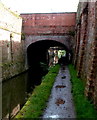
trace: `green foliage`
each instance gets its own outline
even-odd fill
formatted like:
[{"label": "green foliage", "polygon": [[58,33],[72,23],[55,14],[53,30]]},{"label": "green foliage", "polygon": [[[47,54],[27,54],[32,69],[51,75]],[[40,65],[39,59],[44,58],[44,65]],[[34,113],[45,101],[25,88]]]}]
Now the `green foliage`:
[{"label": "green foliage", "polygon": [[58,56],[60,59],[62,55],[63,56],[66,55],[66,51],[64,50],[59,50],[58,52]]},{"label": "green foliage", "polygon": [[21,35],[21,39],[24,40],[25,40],[25,33],[22,33]]},{"label": "green foliage", "polygon": [[75,31],[69,31],[69,35],[73,36],[74,38],[75,34]]},{"label": "green foliage", "polygon": [[90,103],[90,101],[88,101],[84,94],[85,87],[84,83],[81,79],[77,78],[77,73],[75,69],[74,71],[74,67],[71,65],[69,65],[70,74],[71,74],[72,89],[74,100],[76,110],[77,114],[77,118],[97,118],[97,112],[94,107],[93,104]]},{"label": "green foliage", "polygon": [[55,80],[55,76],[56,77],[59,70],[59,67],[61,66],[57,65],[53,67],[52,67],[48,73],[42,80],[41,84],[38,86],[36,86],[32,94],[24,106],[15,118],[19,119],[22,118],[39,118],[42,114],[44,110],[46,107],[46,103],[50,95],[53,84]]}]

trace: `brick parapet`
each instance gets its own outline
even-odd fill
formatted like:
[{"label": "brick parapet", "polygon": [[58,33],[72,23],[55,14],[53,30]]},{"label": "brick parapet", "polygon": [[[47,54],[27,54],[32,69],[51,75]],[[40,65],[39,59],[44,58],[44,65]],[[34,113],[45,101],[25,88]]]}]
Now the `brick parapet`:
[{"label": "brick parapet", "polygon": [[66,34],[72,32],[74,32],[75,23],[76,13],[50,13],[46,14],[43,13],[39,14],[21,14],[21,16],[23,19],[23,27],[22,29],[25,34],[42,35],[47,35],[45,34],[49,35],[51,34],[55,35],[59,34],[58,35]]}]

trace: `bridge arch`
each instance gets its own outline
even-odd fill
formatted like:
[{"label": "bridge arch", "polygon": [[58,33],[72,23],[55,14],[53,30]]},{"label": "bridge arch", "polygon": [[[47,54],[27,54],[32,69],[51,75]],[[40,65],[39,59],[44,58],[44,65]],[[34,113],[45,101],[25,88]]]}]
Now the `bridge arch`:
[{"label": "bridge arch", "polygon": [[67,51],[68,54],[69,50],[67,46],[62,43],[55,40],[51,40],[47,39],[49,40],[41,40],[33,42],[27,47],[27,58],[29,70],[29,79],[28,79],[29,85],[28,85],[30,88],[29,84],[30,85],[32,86],[33,85],[40,84],[41,82],[41,77],[47,73],[47,71],[43,71],[43,70],[40,65],[40,62],[48,64],[47,61],[48,63],[47,58],[48,50],[51,46],[52,47],[58,46]]},{"label": "bridge arch", "polygon": [[[64,39],[51,39],[45,38],[47,39],[42,39],[36,38],[38,39],[32,40],[30,39],[25,41],[25,45],[26,49],[25,48],[26,52],[26,67],[29,67],[31,62],[28,61],[31,61],[31,56],[33,52],[33,58],[35,58],[35,56],[38,60],[39,58],[37,56],[38,52],[41,52],[40,55],[44,55],[43,54],[45,55],[47,50],[51,47],[58,46],[63,47],[63,49],[67,51],[67,57],[69,52],[72,56],[71,50],[72,52],[72,49],[71,42],[72,44],[71,40],[72,42],[71,36],[65,36],[67,37],[63,40]],[[45,58],[43,56],[40,57],[43,58],[41,57]]]},{"label": "bridge arch", "polygon": [[63,44],[65,46],[70,50],[71,50],[72,46],[71,48],[72,42],[72,36],[68,35],[60,36],[54,36],[56,35],[52,36],[51,35],[49,36],[45,35],[47,36],[36,36],[30,35],[26,35],[25,44],[26,50],[29,46],[30,45],[33,43],[35,43],[41,41],[41,42],[44,41],[51,41],[49,42],[53,41]]},{"label": "bridge arch", "polygon": [[63,48],[61,49],[63,49],[68,53],[70,53],[71,49],[71,47],[70,49],[66,43],[65,44],[56,40],[46,39],[48,40],[38,40],[31,43],[27,48],[27,55],[28,63],[29,67],[31,63],[30,61],[33,61],[31,59],[32,57],[30,56],[33,56],[33,60],[36,56],[37,60],[41,59],[40,60],[44,62],[47,60],[43,59],[45,54],[45,58],[46,58],[47,50],[51,47],[53,47],[58,46]]}]

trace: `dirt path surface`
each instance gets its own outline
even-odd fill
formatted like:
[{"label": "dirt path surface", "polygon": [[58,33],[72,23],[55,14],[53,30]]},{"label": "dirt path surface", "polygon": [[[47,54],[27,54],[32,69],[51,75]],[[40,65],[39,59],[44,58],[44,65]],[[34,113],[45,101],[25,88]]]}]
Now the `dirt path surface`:
[{"label": "dirt path surface", "polygon": [[65,67],[61,67],[57,76],[53,87],[52,90],[49,100],[47,104],[47,109],[46,107],[45,111],[43,115],[43,118],[56,118],[58,120],[61,118],[76,118],[76,115],[74,105],[72,96],[71,91],[71,87],[70,76],[69,71],[67,66]]}]

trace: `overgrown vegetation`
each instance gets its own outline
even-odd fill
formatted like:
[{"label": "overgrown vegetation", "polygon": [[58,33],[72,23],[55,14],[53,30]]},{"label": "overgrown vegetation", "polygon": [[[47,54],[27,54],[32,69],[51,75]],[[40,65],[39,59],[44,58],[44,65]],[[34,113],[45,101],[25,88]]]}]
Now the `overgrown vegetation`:
[{"label": "overgrown vegetation", "polygon": [[21,40],[25,40],[25,33],[22,33],[21,36]]},{"label": "overgrown vegetation", "polygon": [[74,100],[76,110],[77,116],[77,118],[96,118],[97,120],[97,111],[95,109],[93,104],[91,104],[91,102],[87,100],[87,99],[84,94],[85,85],[84,84],[81,79],[77,78],[77,73],[75,69],[74,71],[74,67],[71,65],[69,65],[70,74],[71,74],[72,89]]},{"label": "overgrown vegetation", "polygon": [[42,115],[44,110],[46,107],[46,103],[48,99],[51,92],[51,89],[55,80],[55,76],[56,77],[60,67],[61,66],[57,65],[55,66],[50,68],[49,72],[48,73],[42,80],[41,84],[38,86],[36,86],[32,94],[24,106],[15,118],[19,119],[20,118],[38,118]]},{"label": "overgrown vegetation", "polygon": [[73,36],[74,38],[75,34],[75,31],[69,31],[69,35]]}]

